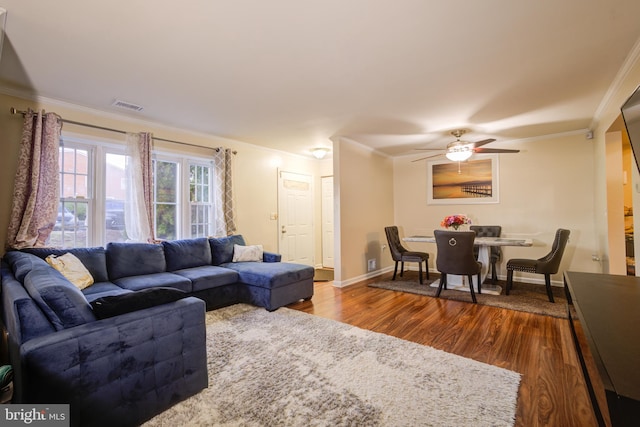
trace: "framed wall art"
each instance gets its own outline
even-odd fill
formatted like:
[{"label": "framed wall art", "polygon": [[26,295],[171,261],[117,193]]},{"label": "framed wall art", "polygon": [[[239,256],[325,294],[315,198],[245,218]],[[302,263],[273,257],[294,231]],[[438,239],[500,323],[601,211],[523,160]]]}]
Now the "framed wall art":
[{"label": "framed wall art", "polygon": [[447,160],[428,162],[427,204],[476,204],[499,203],[498,168],[498,156],[474,156],[474,158],[463,162],[458,162]]}]

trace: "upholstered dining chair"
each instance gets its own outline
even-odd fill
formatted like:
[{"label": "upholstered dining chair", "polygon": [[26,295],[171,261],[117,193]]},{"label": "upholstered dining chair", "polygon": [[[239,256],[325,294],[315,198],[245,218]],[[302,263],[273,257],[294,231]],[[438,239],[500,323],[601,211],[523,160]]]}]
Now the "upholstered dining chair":
[{"label": "upholstered dining chair", "polygon": [[554,302],[553,292],[552,294],[550,275],[558,273],[560,263],[570,234],[570,230],[562,229],[557,229],[551,250],[548,254],[541,258],[537,259],[510,259],[507,263],[507,284],[505,294],[509,295],[513,282],[513,272],[518,271],[532,273],[543,274],[545,278],[546,291],[550,302]]},{"label": "upholstered dining chair", "polygon": [[[476,232],[476,237],[500,237],[501,233],[501,226],[493,225],[473,225],[469,227],[471,230]],[[497,276],[496,263],[502,259],[502,252],[499,246],[491,246],[489,256],[492,283],[495,285],[497,281]],[[474,245],[474,255],[477,260],[479,248],[478,247]]]},{"label": "upholstered dining chair", "polygon": [[469,283],[470,291],[473,303],[477,303],[473,285],[473,276],[477,274],[478,289],[478,293],[481,293],[481,270],[482,264],[475,259],[473,251],[474,241],[477,234],[473,231],[456,231],[434,230],[437,250],[436,265],[437,269],[441,274],[440,283],[435,297],[439,297],[442,289],[447,287],[447,274],[467,276]]},{"label": "upholstered dining chair", "polygon": [[429,279],[429,273],[428,264],[429,254],[425,252],[408,251],[401,243],[397,226],[390,226],[385,227],[385,231],[392,259],[395,261],[395,265],[392,280],[395,280],[398,267],[398,263],[401,263],[400,276],[403,277],[404,265],[405,262],[414,262],[418,263],[419,275],[419,280],[420,284],[423,284],[422,262],[425,264],[426,278]]}]

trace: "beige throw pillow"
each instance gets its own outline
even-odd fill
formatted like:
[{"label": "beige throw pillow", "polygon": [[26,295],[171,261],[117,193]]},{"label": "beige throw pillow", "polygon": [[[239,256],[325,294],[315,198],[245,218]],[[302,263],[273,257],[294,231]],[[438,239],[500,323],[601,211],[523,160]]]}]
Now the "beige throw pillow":
[{"label": "beige throw pillow", "polygon": [[94,283],[94,280],[90,273],[78,258],[71,253],[66,253],[60,256],[51,255],[46,258],[45,261],[64,276],[72,283],[81,290],[86,288]]},{"label": "beige throw pillow", "polygon": [[240,245],[234,244],[234,252],[232,262],[263,262],[263,245],[258,245],[242,246]]}]

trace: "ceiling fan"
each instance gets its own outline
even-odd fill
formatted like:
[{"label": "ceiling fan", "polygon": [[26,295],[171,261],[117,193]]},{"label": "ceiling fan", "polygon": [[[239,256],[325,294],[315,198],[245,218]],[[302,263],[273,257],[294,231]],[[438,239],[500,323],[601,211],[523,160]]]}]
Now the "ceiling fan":
[{"label": "ceiling fan", "polygon": [[450,160],[459,162],[467,160],[472,154],[477,153],[487,154],[498,153],[517,153],[521,150],[491,148],[481,148],[485,145],[495,141],[495,139],[491,138],[475,142],[460,141],[460,137],[468,131],[462,129],[450,131],[452,135],[456,137],[456,141],[449,143],[445,149],[427,148],[418,148],[415,150],[428,151],[445,151],[440,153],[414,160],[411,162],[415,162],[439,156],[444,155]]}]

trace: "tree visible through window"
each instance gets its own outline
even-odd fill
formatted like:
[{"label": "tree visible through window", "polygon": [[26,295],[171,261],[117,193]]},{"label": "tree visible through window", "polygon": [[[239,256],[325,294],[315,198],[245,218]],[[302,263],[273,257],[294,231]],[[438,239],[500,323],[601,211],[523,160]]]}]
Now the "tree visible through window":
[{"label": "tree visible through window", "polygon": [[178,214],[178,189],[179,165],[175,162],[154,160],[154,193],[155,221],[156,239],[174,240],[178,238],[177,224],[179,223]]}]

